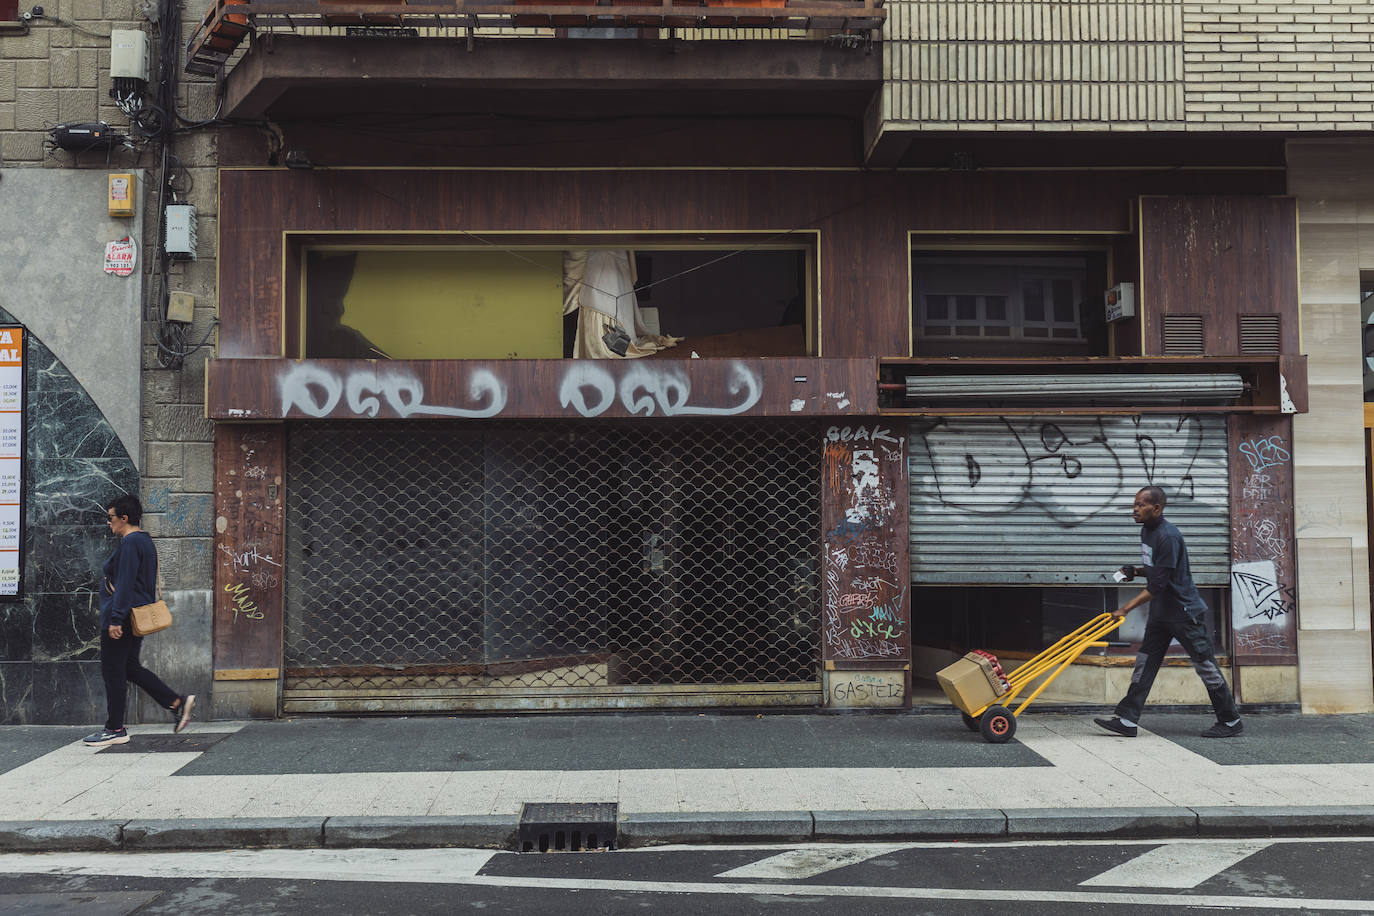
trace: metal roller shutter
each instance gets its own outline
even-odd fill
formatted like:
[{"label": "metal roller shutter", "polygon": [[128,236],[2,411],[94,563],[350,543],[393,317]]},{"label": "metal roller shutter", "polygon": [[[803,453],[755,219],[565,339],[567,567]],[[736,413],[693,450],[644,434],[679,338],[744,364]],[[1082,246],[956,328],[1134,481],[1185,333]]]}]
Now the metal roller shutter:
[{"label": "metal roller shutter", "polygon": [[706,705],[813,705],[819,701],[819,596],[820,432],[808,422],[694,421],[678,423],[298,424],[289,437],[283,709],[287,714]]},{"label": "metal roller shutter", "polygon": [[1131,518],[1132,499],[1139,488],[1152,483],[1164,488],[1169,499],[1166,515],[1186,536],[1194,580],[1200,585],[1226,585],[1229,579],[1229,493],[1226,420],[1216,415],[1061,418],[946,418],[912,425],[910,459],[910,516],[912,580],[919,584],[1105,585],[1117,567],[1139,556],[1138,527]]}]

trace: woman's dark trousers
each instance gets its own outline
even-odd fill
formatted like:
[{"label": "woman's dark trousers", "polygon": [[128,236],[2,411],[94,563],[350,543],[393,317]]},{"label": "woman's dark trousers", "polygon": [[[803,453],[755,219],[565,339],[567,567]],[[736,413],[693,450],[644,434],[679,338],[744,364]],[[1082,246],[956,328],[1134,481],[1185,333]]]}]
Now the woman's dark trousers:
[{"label": "woman's dark trousers", "polygon": [[1241,718],[1215,657],[1211,644],[1201,621],[1185,616],[1157,619],[1152,615],[1148,621],[1127,694],[1117,706],[1115,712],[1118,717],[1138,723],[1156,675],[1172,640],[1176,639],[1188,654],[1206,688],[1218,721],[1229,723]]},{"label": "woman's dark trousers", "polygon": [[101,667],[107,702],[107,715],[106,730],[117,730],[124,727],[126,708],[126,684],[131,682],[145,691],[162,707],[171,708],[179,696],[149,670],[141,666],[139,656],[143,639],[132,635],[126,624],[123,637],[117,640],[111,638],[107,630],[101,634]]}]

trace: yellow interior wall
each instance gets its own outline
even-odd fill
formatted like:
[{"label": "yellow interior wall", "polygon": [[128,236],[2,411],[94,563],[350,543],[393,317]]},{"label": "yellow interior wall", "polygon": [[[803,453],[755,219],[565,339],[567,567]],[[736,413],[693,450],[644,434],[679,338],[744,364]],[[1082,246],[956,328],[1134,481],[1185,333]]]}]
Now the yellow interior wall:
[{"label": "yellow interior wall", "polygon": [[563,352],[562,251],[522,250],[517,257],[503,251],[367,250],[359,252],[353,279],[344,301],[344,323],[358,330],[393,359],[524,358],[562,358]]}]

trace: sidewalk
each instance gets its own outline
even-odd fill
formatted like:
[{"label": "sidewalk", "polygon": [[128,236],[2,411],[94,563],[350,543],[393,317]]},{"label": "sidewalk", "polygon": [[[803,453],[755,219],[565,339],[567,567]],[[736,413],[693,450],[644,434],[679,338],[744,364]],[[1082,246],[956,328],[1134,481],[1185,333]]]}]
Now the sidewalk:
[{"label": "sidewalk", "polygon": [[1248,836],[1329,833],[1374,835],[1374,716],[1248,715],[1244,736],[1217,741],[1196,736],[1210,721],[1209,713],[1148,713],[1137,739],[1111,737],[1087,716],[1027,711],[1011,744],[992,746],[966,730],[956,713],[863,715],[789,714],[653,714],[288,720],[271,722],[198,722],[180,736],[166,726],[133,726],[131,743],[94,751],[79,743],[88,728],[15,726],[0,728],[0,850],[204,848],[251,846],[460,846],[518,848],[524,803],[616,803],[617,846],[720,842],[892,841],[959,838]]}]

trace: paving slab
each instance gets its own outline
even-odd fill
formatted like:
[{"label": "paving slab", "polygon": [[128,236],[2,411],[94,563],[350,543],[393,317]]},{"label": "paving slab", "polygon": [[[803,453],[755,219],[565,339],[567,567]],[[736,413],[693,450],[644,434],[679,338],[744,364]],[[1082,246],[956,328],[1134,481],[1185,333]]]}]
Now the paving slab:
[{"label": "paving slab", "polygon": [[1253,715],[1244,717],[1245,729],[1240,736],[1224,739],[1203,739],[1198,733],[1213,722],[1210,714],[1151,714],[1148,710],[1141,722],[1143,726],[1173,743],[1220,765],[1374,764],[1374,715],[1342,715],[1320,716],[1287,715],[1281,716]]},{"label": "paving slab", "polygon": [[3,735],[0,745],[0,775],[82,739],[92,731],[87,728],[75,728],[64,726],[5,726],[0,731]]},{"label": "paving slab", "polygon": [[275,775],[295,773],[359,773],[553,770],[567,772],[671,767],[678,770],[793,767],[848,768],[860,760],[864,767],[940,767],[961,766],[1044,767],[1049,763],[1024,744],[990,745],[969,734],[956,716],[870,715],[652,715],[635,713],[560,717],[513,717],[318,719],[254,723],[218,743],[182,771],[183,775]]}]

